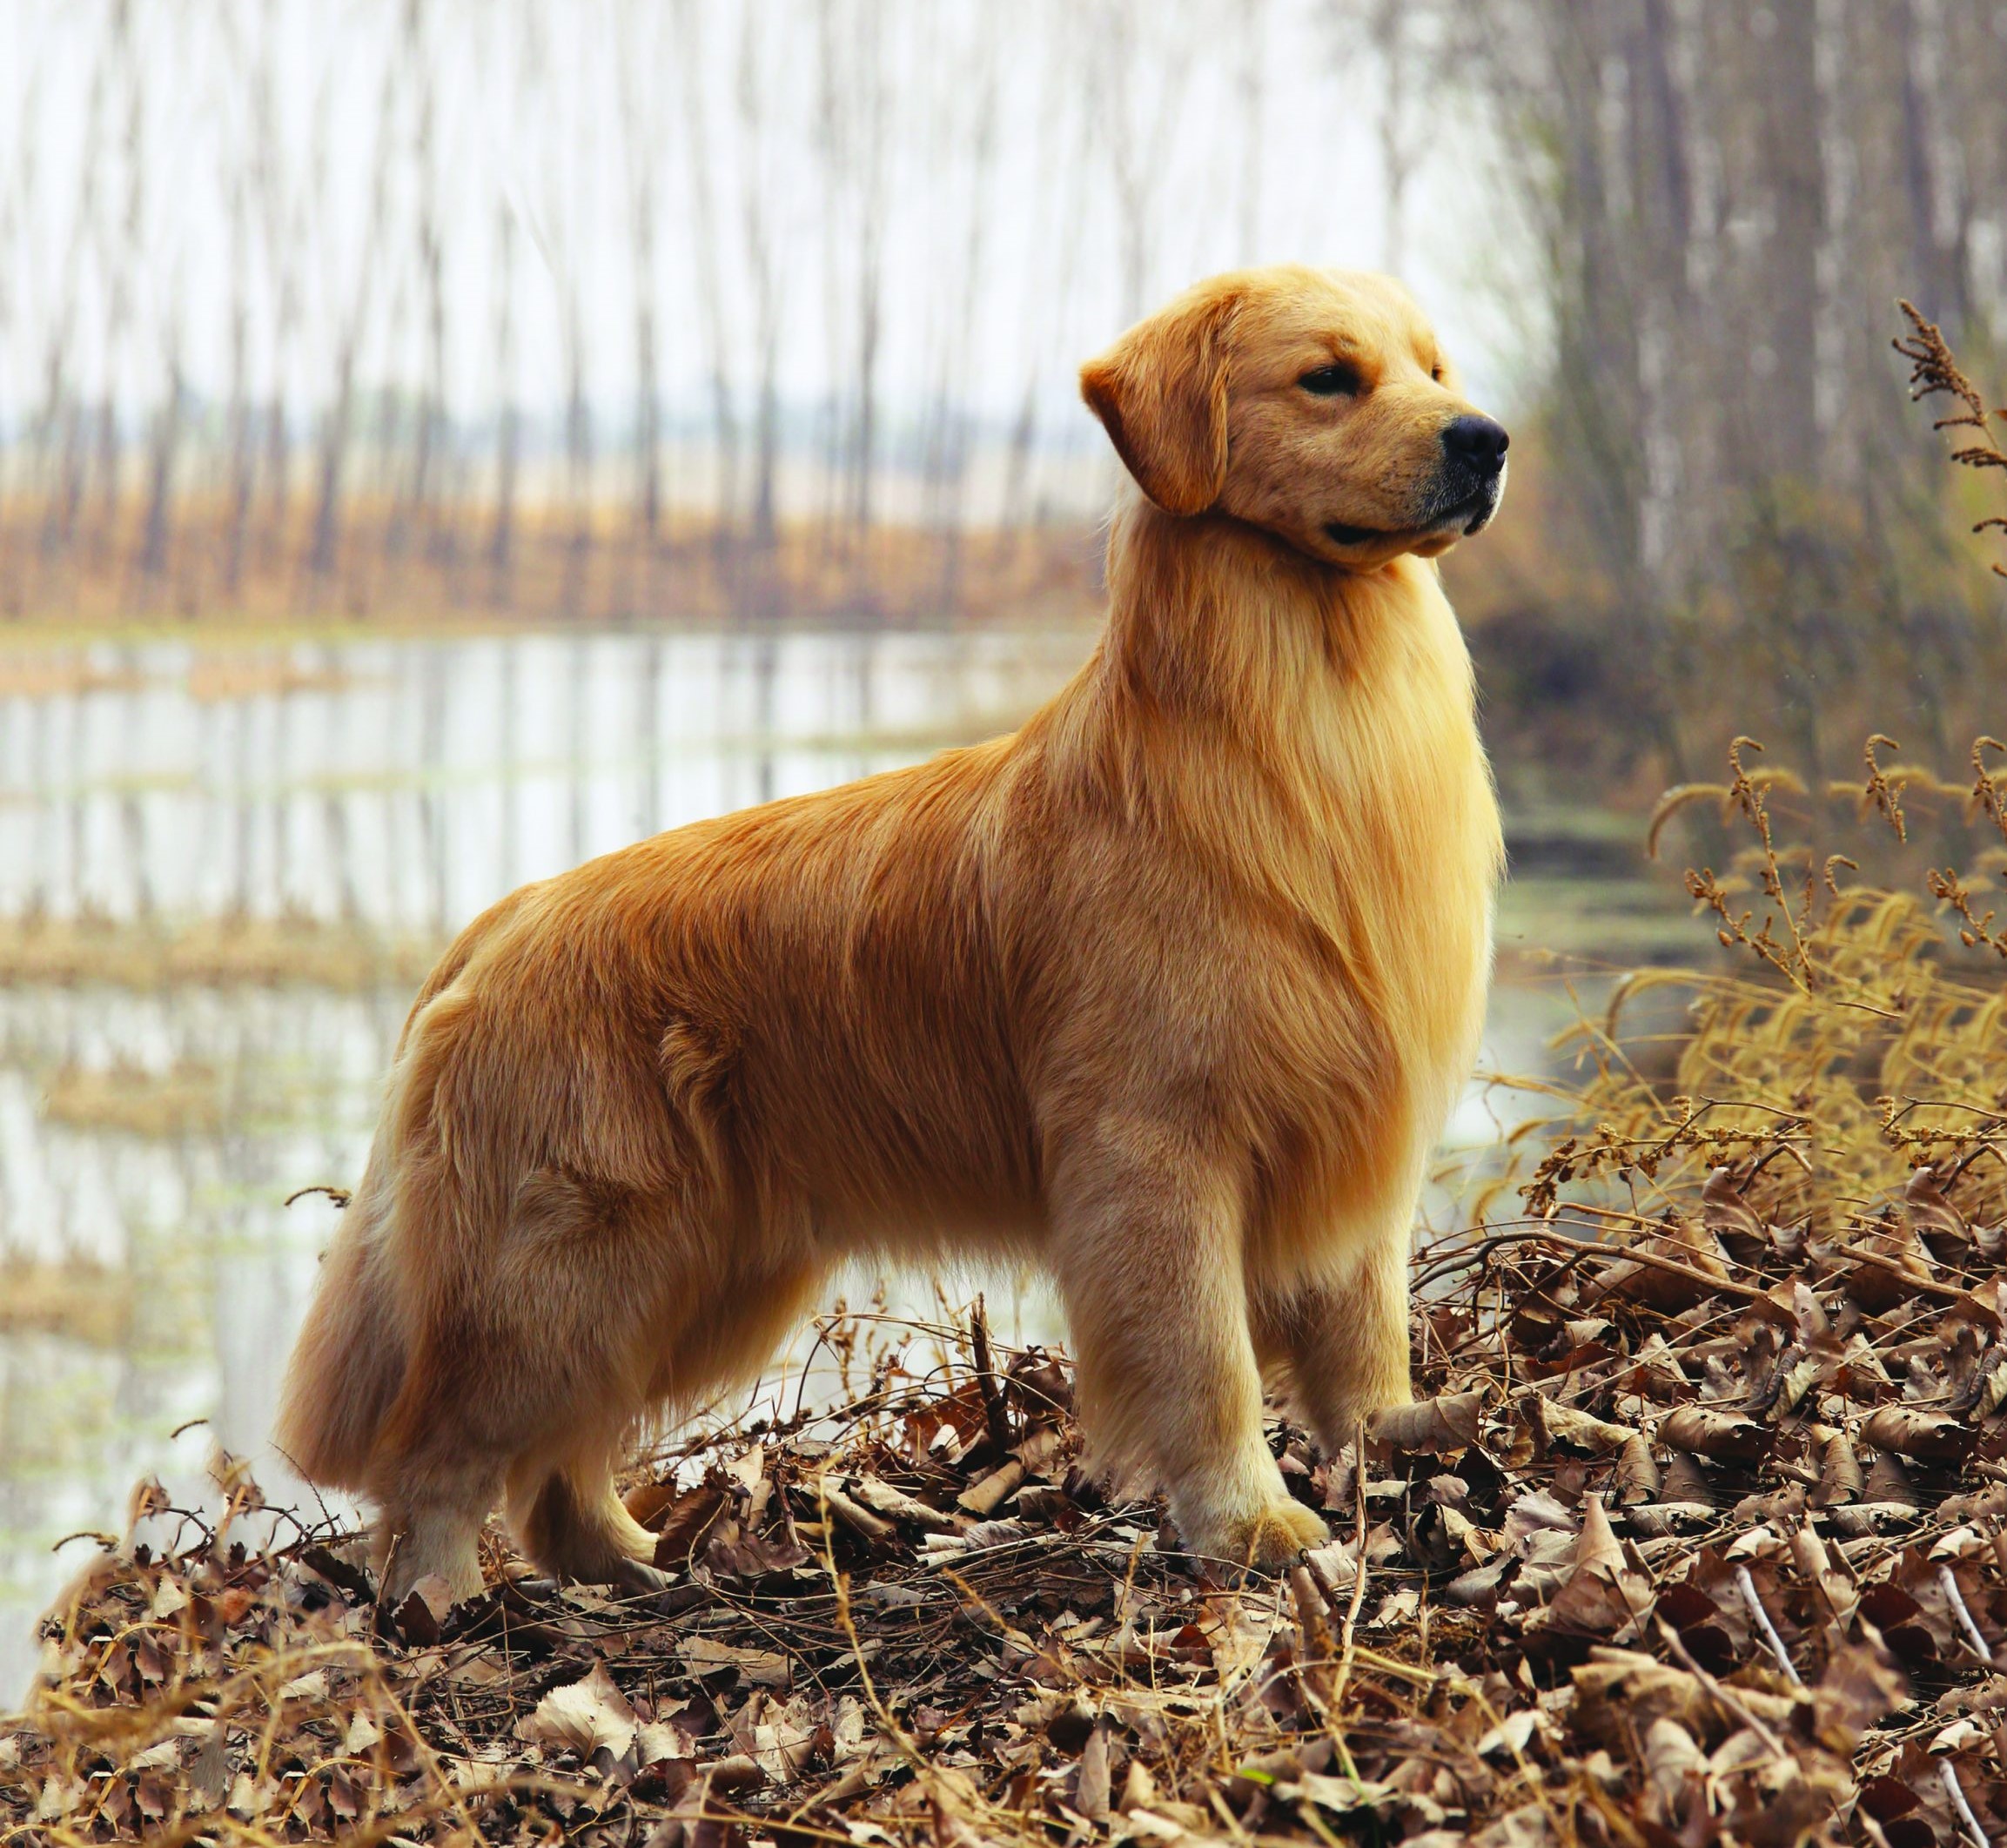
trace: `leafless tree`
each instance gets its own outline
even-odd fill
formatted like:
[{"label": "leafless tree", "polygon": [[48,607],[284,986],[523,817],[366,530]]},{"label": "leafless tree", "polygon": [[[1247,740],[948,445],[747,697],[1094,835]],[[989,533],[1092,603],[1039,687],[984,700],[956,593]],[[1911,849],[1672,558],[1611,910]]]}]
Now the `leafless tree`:
[{"label": "leafless tree", "polygon": [[494,502],[487,549],[492,596],[506,608],[513,600],[515,520],[520,448],[520,416],[516,398],[514,336],[515,267],[514,254],[515,214],[505,198],[496,209],[493,363],[496,439]]},{"label": "leafless tree", "polygon": [[1464,5],[1456,43],[1514,131],[1503,178],[1540,230],[1554,329],[1546,410],[1566,507],[1580,507],[1650,733],[1675,775],[1689,753],[1715,749],[1721,707],[1701,689],[1730,646],[1739,663],[1744,725],[1762,716],[1816,769],[1836,688],[1875,684],[1933,727],[1938,720],[1903,689],[1969,678],[1978,643],[1948,570],[1941,488],[1888,353],[1887,304],[1911,286],[1934,286],[1940,311],[1958,333],[1975,333],[1968,279],[1977,205],[1955,179],[1967,143],[1980,158],[1997,133],[1962,121],[1946,62],[1957,17],[1973,62],[2007,67],[2007,40],[1971,35],[1977,8],[1887,6],[1876,0],[1785,0],[1752,8],[1725,0],[1567,0],[1567,4]]},{"label": "leafless tree", "polygon": [[432,59],[424,56],[418,31],[420,11],[414,3],[409,15],[411,48],[424,72],[411,158],[418,177],[418,208],[415,236],[423,305],[425,360],[407,494],[413,518],[421,529],[427,554],[434,563],[449,563],[453,554],[450,523],[440,502],[446,441],[446,374],[447,312],[445,278],[445,226],[441,202],[440,153],[436,137],[437,90]]},{"label": "leafless tree", "polygon": [[118,407],[111,371],[132,332],[134,298],[140,283],[145,250],[145,200],[144,91],[134,50],[131,10],[124,5],[112,10],[111,30],[111,69],[122,93],[115,104],[124,125],[117,153],[124,180],[117,225],[96,227],[101,238],[99,266],[109,285],[104,343],[108,368],[97,400],[94,449],[98,503],[92,547],[98,564],[108,567],[117,555],[122,480]]},{"label": "leafless tree", "polygon": [[[301,318],[303,288],[299,275],[305,245],[304,226],[290,197],[279,142],[276,61],[269,14],[262,32],[252,95],[250,165],[252,189],[256,198],[272,309],[271,371],[265,409],[262,455],[266,512],[263,543],[267,568],[276,567],[284,557],[292,512],[291,432],[286,400]],[[315,120],[326,124],[325,91]]]},{"label": "leafless tree", "polygon": [[[127,588],[266,601],[275,584],[358,603],[393,575],[404,607],[467,595],[583,621],[642,607],[651,573],[709,608],[802,595],[853,610],[924,553],[936,606],[957,597],[965,531],[1089,516],[1095,464],[1068,377],[1077,356],[1200,265],[1251,258],[1282,228],[1280,138],[1339,63],[1358,73],[1371,151],[1344,185],[1384,186],[1386,264],[1441,267],[1411,232],[1481,185],[1501,250],[1547,285],[1516,362],[1527,463],[1552,470],[1554,509],[1603,610],[1590,640],[1615,635],[1668,756],[1683,749],[1679,689],[1729,606],[1779,611],[1752,643],[1807,710],[1814,682],[1889,635],[1954,663],[1971,627],[1933,534],[1935,489],[1869,303],[1909,292],[1981,360],[2007,333],[2007,44],[1990,0],[1037,0],[1014,9],[946,9],[919,0],[604,0],[585,31],[541,0],[470,10],[426,1],[293,14],[273,3],[168,33],[157,0],[117,0],[59,38],[67,90],[0,72],[19,157],[0,198],[23,226],[8,247],[0,461],[4,597],[63,602],[91,573],[100,606]],[[690,501],[710,545],[670,544]],[[200,197],[176,197],[181,140]],[[465,534],[479,556],[470,588],[455,561]]]},{"label": "leafless tree", "polygon": [[693,256],[701,321],[705,342],[715,463],[715,525],[721,544],[728,544],[736,523],[739,467],[739,431],[732,384],[719,240],[719,227],[711,165],[712,131],[703,71],[706,46],[701,12],[693,0],[675,0],[678,40],[684,50],[681,60],[688,166],[691,185]]},{"label": "leafless tree", "polygon": [[856,534],[867,534],[873,522],[873,486],[878,467],[884,306],[884,259],[889,109],[883,14],[867,3],[856,15],[856,218],[855,407],[848,464],[849,521]]},{"label": "leafless tree", "polygon": [[930,522],[940,534],[942,551],[940,595],[949,608],[957,601],[964,488],[970,456],[966,405],[977,312],[986,278],[986,234],[995,213],[990,192],[997,160],[999,51],[984,15],[977,14],[961,79],[951,86],[956,116],[964,118],[965,146],[950,167],[964,175],[950,217],[963,228],[964,243],[943,320],[925,456]]},{"label": "leafless tree", "polygon": [[136,566],[144,576],[158,579],[167,569],[175,489],[174,470],[183,435],[186,393],[182,356],[182,326],[178,314],[169,318],[164,333],[162,363],[167,381],[164,396],[155,413],[147,461],[147,484],[142,538]]},{"label": "leafless tree", "polygon": [[621,54],[621,102],[628,161],[630,242],[634,279],[635,517],[644,546],[651,551],[660,541],[662,514],[661,400],[658,354],[660,325],[656,240],[657,181],[661,128],[654,103],[657,60],[647,56],[634,36],[634,13],[624,10],[621,17],[626,31]]},{"label": "leafless tree", "polygon": [[[394,147],[394,122],[399,96],[401,65],[394,59],[386,63],[379,86],[367,223],[348,303],[334,333],[334,381],[322,420],[308,569],[319,579],[332,580],[338,563],[345,476],[357,400],[359,357],[381,263],[381,246],[388,219]],[[328,128],[325,116],[317,126],[316,162],[325,166]]]},{"label": "leafless tree", "polygon": [[228,485],[223,541],[223,586],[226,596],[234,600],[242,589],[256,473],[250,366],[251,307],[247,184],[240,175],[230,185],[231,240],[229,325],[230,382],[226,420],[228,430]]},{"label": "leafless tree", "polygon": [[1268,51],[1269,0],[1248,0],[1243,15],[1239,65],[1235,78],[1240,110],[1240,161],[1236,211],[1236,260],[1243,265],[1255,261],[1259,252],[1266,84],[1265,65]]},{"label": "leafless tree", "polygon": [[780,252],[776,247],[778,196],[767,174],[764,145],[772,72],[763,68],[760,40],[761,9],[751,5],[742,10],[735,91],[742,165],[741,212],[752,295],[755,366],[753,478],[749,537],[756,550],[769,550],[777,534],[776,483],[780,436],[777,370],[781,341]]}]

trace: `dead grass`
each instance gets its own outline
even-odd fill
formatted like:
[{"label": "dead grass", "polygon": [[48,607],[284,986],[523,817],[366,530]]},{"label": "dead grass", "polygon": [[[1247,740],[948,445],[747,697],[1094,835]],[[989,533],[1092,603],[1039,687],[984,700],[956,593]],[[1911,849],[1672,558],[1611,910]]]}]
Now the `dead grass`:
[{"label": "dead grass", "polygon": [[131,1326],[132,1303],[129,1280],[117,1273],[81,1263],[44,1264],[0,1254],[0,1276],[4,1278],[4,1291],[0,1293],[0,1334],[42,1334],[56,1335],[109,1351],[124,1347]]},{"label": "dead grass", "polygon": [[43,1110],[50,1119],[77,1128],[115,1131],[152,1139],[215,1133],[225,1120],[227,1102],[221,1078],[212,1067],[183,1062],[160,1072],[122,1064],[103,1068],[64,1065],[50,1077],[44,1090]]},{"label": "dead grass", "polygon": [[226,917],[180,926],[95,917],[0,918],[0,984],[73,985],[95,983],[151,991],[178,986],[273,986],[301,982],[351,992],[380,987],[416,990],[441,948],[428,939],[384,937],[366,926],[291,915],[274,918]]},{"label": "dead grass", "polygon": [[[130,543],[100,534],[52,552],[40,542],[48,521],[30,498],[17,497],[0,510],[0,630],[131,633],[191,628],[267,632],[332,627],[429,632],[552,625],[704,627],[765,622],[822,625],[1092,625],[1101,615],[1098,533],[1091,521],[963,531],[886,524],[861,534],[811,519],[784,523],[765,544],[699,514],[684,514],[652,542],[612,506],[581,519],[566,508],[530,505],[520,510],[507,564],[494,562],[489,509],[444,508],[401,545],[390,535],[401,514],[389,504],[359,499],[350,507],[337,563],[327,572],[311,568],[312,510],[301,503],[278,522],[265,516],[232,576],[226,506],[191,496],[177,515],[177,541],[164,571],[138,571]],[[138,508],[127,507],[104,530],[122,536],[139,529]]]}]

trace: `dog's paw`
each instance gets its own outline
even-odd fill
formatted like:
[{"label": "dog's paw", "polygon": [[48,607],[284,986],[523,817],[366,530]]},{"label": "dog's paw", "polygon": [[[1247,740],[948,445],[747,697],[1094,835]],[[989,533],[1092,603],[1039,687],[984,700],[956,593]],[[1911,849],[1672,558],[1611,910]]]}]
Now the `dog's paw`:
[{"label": "dog's paw", "polygon": [[1317,1514],[1296,1501],[1285,1498],[1272,1502],[1255,1513],[1230,1524],[1225,1556],[1234,1565],[1271,1574],[1284,1572],[1304,1549],[1324,1545],[1330,1538],[1328,1528]]},{"label": "dog's paw", "polygon": [[676,1582],[675,1576],[645,1562],[629,1559],[621,1562],[610,1569],[606,1582],[611,1589],[637,1594],[654,1594],[672,1589]]}]

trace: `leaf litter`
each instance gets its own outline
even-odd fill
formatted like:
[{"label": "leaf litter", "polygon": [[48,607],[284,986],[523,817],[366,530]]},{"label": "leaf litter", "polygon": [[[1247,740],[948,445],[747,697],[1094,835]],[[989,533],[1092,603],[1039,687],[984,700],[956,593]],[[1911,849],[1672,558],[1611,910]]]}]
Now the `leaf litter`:
[{"label": "leaf litter", "polygon": [[[1688,876],[1724,953],[1698,970],[1638,971],[1575,1031],[1576,1079],[1533,1086],[1551,1108],[1458,1175],[1459,1225],[1421,1246],[1412,1327],[1416,1403],[1387,1409],[1328,1458],[1277,1409],[1269,1438],[1292,1494],[1325,1514],[1334,1537],[1274,1581],[1189,1555],[1156,1504],[1110,1499],[1082,1451],[1064,1354],[998,1344],[980,1312],[925,1322],[839,1314],[818,1331],[842,1367],[842,1404],[771,1421],[713,1421],[654,1453],[627,1488],[672,1588],[639,1597],[542,1582],[492,1533],[484,1593],[456,1608],[424,1583],[394,1613],[377,1604],[360,1536],[325,1522],[282,1545],[232,1537],[263,1500],[242,1466],[223,1462],[221,1517],[185,1515],[173,1547],[108,1546],[43,1623],[44,1663],[24,1713],[0,1724],[0,1841],[553,1842],[634,1845],[1361,1841],[1494,1848],[1825,1841],[1985,1848],[2007,1825],[2007,951],[1970,893],[2007,856],[1930,873],[1925,902],[1775,835],[1786,816],[1814,833],[1845,800],[1903,849],[1915,830],[1940,851],[1960,813],[2007,831],[1990,741],[1974,748],[1971,789],[1886,768],[1874,743],[1865,786],[1816,790],[1733,756],[1729,783],[1675,792],[1654,827],[1692,811],[1729,871]],[[156,1486],[142,1485],[134,1517],[165,1512]]]}]

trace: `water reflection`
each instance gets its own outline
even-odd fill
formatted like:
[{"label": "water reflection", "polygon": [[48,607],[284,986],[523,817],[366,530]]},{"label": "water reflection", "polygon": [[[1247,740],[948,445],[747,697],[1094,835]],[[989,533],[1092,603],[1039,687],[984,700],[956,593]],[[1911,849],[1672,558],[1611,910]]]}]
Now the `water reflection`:
[{"label": "water reflection", "polygon": [[514,637],[302,644],[225,654],[156,643],[0,659],[0,913],[119,917],[293,914],[441,934],[502,892],[664,827],[903,763],[1024,712],[1079,658],[1078,639],[990,632],[970,635]]},{"label": "water reflection", "polygon": [[[211,1441],[255,1453],[265,1441],[280,1368],[334,1210],[319,1196],[282,1204],[299,1187],[354,1180],[373,1126],[382,1075],[418,974],[438,940],[505,891],[666,826],[908,762],[1010,724],[1077,664],[1084,638],[991,632],[951,635],[561,636],[304,642],[225,649],[158,642],[0,655],[0,1287],[13,1293],[0,1317],[0,1703],[23,1684],[32,1661],[29,1621],[89,1550],[49,1551],[65,1533],[120,1528],[131,1484],[148,1471],[190,1485]],[[1552,994],[1507,985],[1494,1008],[1487,1060],[1503,1070],[1534,1066],[1559,1010]],[[1514,891],[1500,937],[1545,941],[1560,915],[1585,916],[1550,876]],[[1473,1090],[1453,1130],[1467,1141],[1495,1135],[1493,1105]],[[90,1301],[61,1300],[61,1266],[95,1266]],[[40,1279],[50,1300],[35,1309],[25,1279]]]}]

